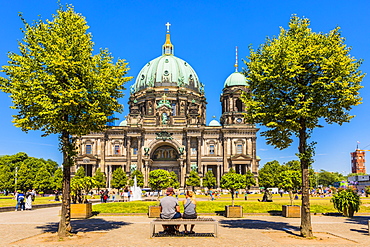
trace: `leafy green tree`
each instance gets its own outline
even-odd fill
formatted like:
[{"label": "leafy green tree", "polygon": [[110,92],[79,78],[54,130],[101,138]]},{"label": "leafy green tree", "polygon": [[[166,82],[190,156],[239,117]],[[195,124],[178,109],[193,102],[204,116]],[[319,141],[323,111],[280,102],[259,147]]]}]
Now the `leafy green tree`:
[{"label": "leafy green tree", "polygon": [[366,175],[366,173],[360,173],[362,172],[358,173],[351,173],[346,176],[347,177],[355,176],[359,176]]},{"label": "leafy green tree", "polygon": [[35,179],[33,186],[37,191],[40,191],[45,192],[45,190],[50,189],[52,188],[51,177],[50,173],[47,171],[46,167],[41,167],[37,173]]},{"label": "leafy green tree", "polygon": [[321,127],[318,120],[323,119],[329,124],[336,123],[341,124],[350,121],[353,117],[349,113],[352,107],[361,103],[359,91],[362,87],[360,83],[365,75],[358,69],[362,61],[357,61],[350,54],[350,48],[344,44],[344,39],[341,35],[338,27],[326,34],[313,32],[309,27],[310,20],[293,15],[290,20],[288,30],[281,27],[279,37],[269,38],[256,51],[251,48],[249,59],[246,63],[247,69],[245,73],[249,84],[250,93],[242,95],[242,99],[248,110],[246,117],[246,122],[265,125],[267,129],[260,134],[267,138],[267,143],[281,149],[286,148],[292,144],[294,135],[298,138],[298,157],[301,163],[302,177],[302,200],[301,235],[305,237],[313,237],[310,213],[309,188],[309,165],[313,162],[312,158],[314,154],[314,142],[308,143],[314,128]]},{"label": "leafy green tree", "polygon": [[229,170],[229,172],[224,174],[221,178],[220,184],[221,188],[229,190],[231,192],[232,202],[232,206],[234,206],[234,194],[236,190],[241,189],[246,187],[246,178],[244,175],[238,174],[232,171],[230,172]]},{"label": "leafy green tree", "polygon": [[60,191],[62,188],[63,182],[62,184],[63,180],[63,172],[61,168],[58,168],[54,173],[53,177],[52,178],[52,188],[55,190]]},{"label": "leafy green tree", "polygon": [[17,177],[16,175],[17,180],[16,187],[17,190],[26,191],[29,189],[32,189],[34,185],[35,177],[31,174],[30,169],[25,163],[22,163],[19,168],[17,172]]},{"label": "leafy green tree", "polygon": [[86,176],[83,177],[73,177],[71,181],[71,196],[73,203],[86,203],[87,201],[87,196],[91,189],[95,187],[96,187],[96,180],[92,177]]},{"label": "leafy green tree", "polygon": [[[27,154],[23,152],[19,152],[19,153],[12,155],[5,155],[1,157],[0,158],[0,164],[5,164],[9,165],[14,164],[21,162],[22,162],[29,157],[28,156]],[[13,166],[10,168],[13,169]]]},{"label": "leafy green tree", "polygon": [[278,161],[274,160],[275,161],[267,162],[259,171],[258,179],[259,183],[259,186],[262,187],[266,188],[277,187],[278,183],[277,174],[278,174],[282,171],[282,167]]},{"label": "leafy green tree", "polygon": [[251,186],[255,186],[256,184],[256,180],[253,173],[252,173],[249,169],[245,175],[246,181],[246,187],[249,191],[251,187]]},{"label": "leafy green tree", "polygon": [[6,165],[0,165],[0,190],[13,191],[14,189],[14,176],[10,169],[10,166]]},{"label": "leafy green tree", "polygon": [[321,186],[327,187],[334,184],[334,182],[338,182],[346,180],[344,176],[341,174],[337,172],[332,172],[326,171],[321,169],[319,173],[317,175],[317,181],[318,185],[323,185]]},{"label": "leafy green tree", "polygon": [[298,170],[286,170],[281,172],[280,172],[278,176],[278,180],[279,182],[278,187],[284,190],[289,192],[289,196],[291,201],[291,205],[293,205],[293,193],[294,189],[296,191],[300,188],[302,183],[300,171]]},{"label": "leafy green tree", "polygon": [[74,176],[76,179],[79,178],[84,178],[85,176],[85,170],[83,166],[80,166],[77,170]]},{"label": "leafy green tree", "polygon": [[100,192],[100,188],[105,188],[106,186],[106,177],[104,173],[103,172],[102,173],[100,168],[98,168],[95,172],[94,176],[93,176],[96,181],[96,187]]},{"label": "leafy green tree", "polygon": [[130,178],[129,185],[132,186],[134,185],[134,179],[136,175],[137,182],[137,186],[141,187],[142,189],[144,186],[144,177],[142,172],[138,170],[136,170],[131,173]]},{"label": "leafy green tree", "polygon": [[[162,190],[166,188],[171,186],[172,179],[168,171],[160,169],[156,169],[158,170],[154,170],[149,173],[149,182],[148,180],[149,186],[150,188],[155,191],[156,190]],[[157,200],[159,200],[159,192],[158,195]]]},{"label": "leafy green tree", "polygon": [[94,132],[99,132],[107,129],[107,123],[116,120],[110,116],[115,112],[122,112],[123,107],[118,101],[123,95],[124,84],[132,78],[124,76],[128,70],[127,64],[122,59],[113,64],[113,58],[107,49],[101,49],[97,55],[93,55],[93,48],[92,35],[88,31],[88,26],[85,19],[82,15],[75,12],[73,6],[60,6],[52,20],[44,22],[40,19],[29,25],[21,15],[24,26],[23,32],[24,37],[19,43],[19,54],[12,52],[8,54],[10,60],[7,66],[3,66],[1,71],[8,76],[0,79],[0,89],[9,94],[13,101],[12,108],[17,110],[13,123],[24,131],[35,130],[42,130],[44,135],[58,134],[60,138],[60,146],[63,156],[63,199],[58,235],[64,238],[72,229],[70,222],[70,168],[74,163],[74,157],[76,153],[75,140],[74,136],[79,136]]},{"label": "leafy green tree", "polygon": [[200,185],[200,177],[198,173],[198,172],[193,170],[193,171],[190,172],[189,176],[186,181],[186,185],[188,186],[192,186],[192,191],[194,191],[194,187],[199,187]]},{"label": "leafy green tree", "polygon": [[120,168],[115,169],[112,175],[111,186],[114,188],[118,189],[123,188],[127,185],[127,181],[128,179],[125,172],[123,171],[122,167],[118,167]]},{"label": "leafy green tree", "polygon": [[217,181],[216,180],[212,171],[207,171],[203,179],[202,184],[205,187],[209,189],[210,189],[216,186]]},{"label": "leafy green tree", "polygon": [[180,187],[180,183],[179,183],[177,174],[173,171],[169,172],[169,177],[170,179],[169,186],[177,189],[178,188]]}]

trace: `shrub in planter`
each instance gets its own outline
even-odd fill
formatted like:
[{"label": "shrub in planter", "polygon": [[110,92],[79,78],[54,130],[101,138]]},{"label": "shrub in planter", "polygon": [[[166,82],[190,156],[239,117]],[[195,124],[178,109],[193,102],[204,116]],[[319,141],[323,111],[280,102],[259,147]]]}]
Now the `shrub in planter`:
[{"label": "shrub in planter", "polygon": [[89,192],[90,192],[92,188],[96,187],[97,182],[94,177],[84,176],[84,170],[82,166],[81,168],[79,168],[76,174],[76,176],[71,179],[70,192],[73,204],[74,203],[87,203],[87,196]]},{"label": "shrub in planter", "polygon": [[243,175],[235,173],[236,172],[232,169],[230,169],[230,171],[222,176],[220,183],[221,188],[229,190],[231,194],[232,202],[232,206],[234,206],[234,195],[235,191],[246,187],[246,179]]},{"label": "shrub in planter", "polygon": [[360,207],[361,203],[360,197],[353,188],[349,188],[348,189],[342,190],[338,192],[339,193],[333,195],[331,202],[333,202],[335,208],[341,213],[345,216],[349,217],[353,217],[354,213],[358,211]]}]

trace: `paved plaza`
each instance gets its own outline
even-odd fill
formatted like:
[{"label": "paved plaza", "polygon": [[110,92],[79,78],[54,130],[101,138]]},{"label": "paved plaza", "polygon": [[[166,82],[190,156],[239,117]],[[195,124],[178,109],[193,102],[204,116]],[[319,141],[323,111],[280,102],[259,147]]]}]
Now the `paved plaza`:
[{"label": "paved plaza", "polygon": [[[77,220],[72,221],[73,229],[79,233],[72,240],[68,239],[54,241],[51,233],[57,231],[59,219],[58,215],[60,207],[28,211],[8,212],[0,213],[1,246],[133,246],[253,246],[369,246],[368,223],[370,216],[358,216],[351,219],[337,216],[312,216],[313,229],[317,238],[309,240],[304,240],[298,237],[300,218],[286,218],[279,216],[247,216],[241,219],[230,219],[219,216],[213,216],[219,223],[219,238],[203,237],[165,237],[149,238],[149,224],[152,219],[145,216],[95,216],[89,219]],[[208,231],[207,226],[196,226],[195,231]]]}]

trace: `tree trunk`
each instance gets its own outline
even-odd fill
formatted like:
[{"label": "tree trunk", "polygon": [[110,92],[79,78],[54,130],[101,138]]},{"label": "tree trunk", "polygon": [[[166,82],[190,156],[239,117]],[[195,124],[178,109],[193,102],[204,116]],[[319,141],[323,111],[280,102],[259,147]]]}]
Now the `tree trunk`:
[{"label": "tree trunk", "polygon": [[231,190],[232,202],[232,206],[234,206],[234,190]]},{"label": "tree trunk", "polygon": [[69,156],[71,153],[72,143],[70,142],[69,133],[67,132],[62,132],[61,141],[61,147],[63,155],[63,179],[62,200],[61,217],[58,230],[58,237],[64,237],[71,233],[72,228],[70,221],[70,183],[70,175],[71,159]]},{"label": "tree trunk", "polygon": [[307,147],[307,131],[304,119],[300,119],[301,128],[299,131],[299,150],[301,167],[302,177],[302,194],[301,223],[300,230],[301,236],[306,237],[313,237],[311,221],[310,207],[309,192],[309,169],[310,159],[312,154],[308,152]]}]

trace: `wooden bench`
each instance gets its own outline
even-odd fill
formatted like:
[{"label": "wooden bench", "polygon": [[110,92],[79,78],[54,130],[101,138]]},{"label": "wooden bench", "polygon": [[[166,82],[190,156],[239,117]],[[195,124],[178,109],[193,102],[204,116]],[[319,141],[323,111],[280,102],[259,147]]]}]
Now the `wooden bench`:
[{"label": "wooden bench", "polygon": [[214,226],[214,230],[213,234],[207,234],[209,235],[204,234],[205,236],[209,236],[218,237],[218,221],[212,218],[199,217],[196,219],[162,219],[158,218],[153,220],[150,224],[150,238],[154,237],[156,233],[155,232],[155,226],[158,225],[180,225],[184,224],[189,225],[193,224],[194,225],[201,225],[199,224],[206,225],[204,224],[212,225]]}]

